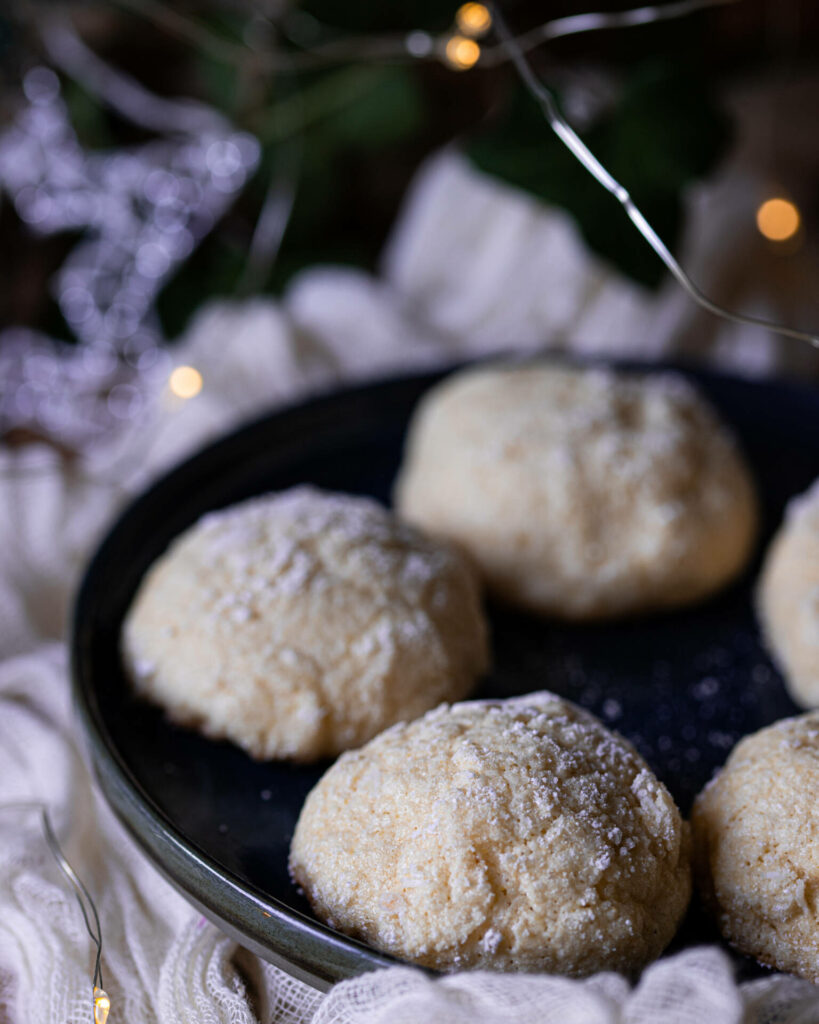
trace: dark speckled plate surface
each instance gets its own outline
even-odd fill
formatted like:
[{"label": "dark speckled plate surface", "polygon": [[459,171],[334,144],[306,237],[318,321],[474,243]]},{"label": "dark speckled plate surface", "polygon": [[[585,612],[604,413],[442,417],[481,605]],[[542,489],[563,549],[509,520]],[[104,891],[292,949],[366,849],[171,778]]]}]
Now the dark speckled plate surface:
[{"label": "dark speckled plate surface", "polygon": [[[372,495],[387,503],[399,463],[407,421],[419,397],[440,375],[383,383],[326,397],[268,416],[228,436],[181,465],[130,506],[107,537],[90,566],[77,602],[73,642],[74,690],[97,773],[107,799],[152,860],[188,898],[247,947],[318,987],[393,961],[319,924],[289,881],[286,866],[290,839],[303,799],[325,768],[255,763],[237,749],[169,724],[160,711],[132,697],[117,649],[120,626],[141,576],[174,537],[206,512],[256,494],[309,481],[325,488]],[[819,473],[819,391],[792,384],[747,382],[698,372],[690,375],[739,435],[755,473],[763,506],[763,534],[754,560],[743,579],[708,602],[687,610],[615,624],[569,626],[491,608],[495,666],[477,696],[508,696],[547,687],[587,707],[633,741],[687,813],[692,799],[740,736],[796,711],[761,644],[752,606],[752,587],[763,551],[789,497],[805,489]],[[718,940],[710,924],[694,908],[674,945]]]}]

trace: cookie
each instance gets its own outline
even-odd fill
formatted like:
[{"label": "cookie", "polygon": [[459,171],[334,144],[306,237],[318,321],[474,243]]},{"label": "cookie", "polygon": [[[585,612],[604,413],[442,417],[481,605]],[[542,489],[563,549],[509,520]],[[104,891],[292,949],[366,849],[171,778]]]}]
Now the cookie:
[{"label": "cookie", "polygon": [[819,713],[815,712],[783,720],[740,741],[722,770],[696,799],[692,817],[697,884],[724,937],[745,953],[770,966],[819,982]]},{"label": "cookie", "polygon": [[819,707],[819,480],[808,492],[790,503],[784,521],[767,552],[758,593],[758,609],[767,644],[781,669],[788,689],[793,699],[804,707]]},{"label": "cookie", "polygon": [[442,701],[464,697],[488,664],[487,633],[476,575],[460,553],[402,524],[372,500],[302,488],[251,500],[208,515],[178,539],[145,576],[124,624],[123,655],[137,691],[164,707],[173,720],[197,727],[209,737],[230,739],[256,758],[280,758],[304,761],[330,756],[363,743],[392,723],[417,716]]},{"label": "cookie", "polygon": [[688,834],[672,798],[631,745],[585,711],[547,692],[505,701],[464,703],[440,707],[414,722],[393,727],[357,751],[344,754],[322,778],[305,802],[292,842],[290,868],[320,920],[381,950],[428,967],[544,971],[584,976],[601,970],[634,971],[658,955],[671,939],[690,899]]},{"label": "cookie", "polygon": [[735,576],[747,562],[756,532],[757,506],[751,477],[732,435],[684,377],[664,372],[645,376],[548,364],[475,368],[452,376],[428,394],[415,414],[395,497],[404,518],[438,536],[459,542],[478,565],[490,589],[503,599],[536,612],[571,619],[604,618],[684,605],[705,597]]}]

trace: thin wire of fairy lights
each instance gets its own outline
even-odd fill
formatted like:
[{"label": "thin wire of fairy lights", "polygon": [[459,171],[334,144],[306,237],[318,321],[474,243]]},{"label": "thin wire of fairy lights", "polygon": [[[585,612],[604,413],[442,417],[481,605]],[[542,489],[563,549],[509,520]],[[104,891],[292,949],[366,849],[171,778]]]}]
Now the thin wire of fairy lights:
[{"label": "thin wire of fairy lights", "polygon": [[[194,101],[159,98],[91,52],[64,15],[46,18],[39,29],[52,64],[132,121],[158,132],[160,139],[122,153],[85,154],[70,127],[57,76],[48,68],[32,68],[24,83],[29,105],[0,136],[0,181],[35,234],[49,234],[72,226],[85,232],[56,275],[52,287],[61,310],[85,350],[78,351],[21,327],[3,330],[0,351],[0,427],[26,427],[81,452],[125,422],[138,419],[157,396],[171,368],[153,303],[163,283],[218,219],[255,170],[261,153],[258,139],[247,132],[237,132],[220,113]],[[738,0],[679,0],[616,12],[592,12],[549,20],[516,36],[510,32],[497,9],[482,3],[464,3],[456,10],[450,30],[434,35],[421,29],[402,34],[328,37],[332,29],[296,8],[274,18],[258,16],[294,47],[286,51],[261,37],[222,38],[202,23],[153,0],[114,0],[118,4],[229,63],[250,62],[258,69],[284,76],[306,66],[329,66],[343,61],[440,62],[457,72],[511,63],[542,110],[550,126],[584,168],[621,203],[632,222],[684,290],[700,307],[726,320],[766,329],[819,347],[818,334],[723,308],[690,279],[626,190],[598,160],[559,111],[552,93],[534,74],[525,54],[545,42],[581,33],[634,27],[679,18]],[[276,259],[295,201],[299,171],[299,138],[304,125],[303,100],[299,92],[281,101],[290,130],[255,226],[239,290],[245,294],[258,288]],[[193,189],[198,199],[183,199]],[[126,220],[133,230],[119,230]]]},{"label": "thin wire of fairy lights", "polygon": [[[263,46],[253,46],[245,40],[231,39],[215,34],[204,22],[191,19],[156,0],[113,0],[115,5],[152,22],[174,36],[202,49],[215,59],[230,63],[252,57],[261,68],[281,74],[291,74],[336,63],[367,60],[398,62],[446,60],[447,32],[438,37],[422,28],[403,33],[332,35],[332,28],[306,12],[297,8],[276,17],[265,18],[297,48],[298,52],[286,54]],[[592,12],[551,19],[515,38],[524,53],[541,44],[561,37],[599,30],[631,27],[680,18],[697,11],[739,2],[739,0],[676,0],[670,3],[644,6],[619,12]],[[509,58],[506,45],[483,45],[476,64],[488,67],[506,62]],[[319,42],[315,38],[322,32],[331,36]],[[484,8],[484,4],[464,4],[468,6]]]},{"label": "thin wire of fairy lights", "polygon": [[[708,297],[690,278],[637,206],[627,189],[611,175],[560,113],[553,94],[536,76],[519,42],[511,32],[495,4],[491,6],[495,31],[527,90],[539,105],[550,127],[583,167],[622,205],[631,221],[682,287],[697,304],[711,313],[724,319],[748,326],[765,328],[785,337],[807,342],[819,349],[819,335],[786,326],[775,321],[735,312],[718,304]],[[587,23],[583,31],[610,27],[610,17],[598,15],[596,24]],[[687,9],[676,13],[687,13],[695,8],[695,4],[685,2],[674,6]],[[618,24],[636,24],[642,22],[626,22],[621,18]]]},{"label": "thin wire of fairy lights", "polygon": [[[636,27],[668,20],[675,20],[706,9],[737,3],[741,0],[679,0],[671,3],[647,6],[615,12],[591,12],[563,17],[549,21],[513,38],[514,43],[524,54],[541,44],[563,37],[595,31]],[[479,62],[488,66],[511,58],[508,43],[502,40],[496,47],[485,47]]]},{"label": "thin wire of fairy lights", "polygon": [[96,950],[92,980],[93,998],[93,1016],[94,1024],[106,1024],[111,1005],[110,998],[104,989],[101,961],[102,951],[102,930],[98,912],[92,896],[64,854],[54,831],[46,805],[38,801],[21,801],[0,804],[0,811],[35,812],[39,814],[45,840],[56,863],[72,890],[80,910],[84,924]]}]

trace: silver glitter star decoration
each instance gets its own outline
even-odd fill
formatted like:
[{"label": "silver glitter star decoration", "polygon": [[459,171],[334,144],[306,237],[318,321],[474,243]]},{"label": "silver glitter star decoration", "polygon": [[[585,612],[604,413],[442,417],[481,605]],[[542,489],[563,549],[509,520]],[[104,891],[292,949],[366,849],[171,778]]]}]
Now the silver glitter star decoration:
[{"label": "silver glitter star decoration", "polygon": [[156,376],[167,372],[167,356],[161,348],[162,332],[154,306],[163,285],[225,212],[259,163],[259,144],[253,136],[233,130],[221,115],[199,104],[160,99],[90,54],[76,36],[64,30],[52,34],[51,49],[67,65],[81,61],[86,72],[84,84],[103,88],[105,101],[131,120],[160,132],[156,139],[137,147],[110,152],[87,152],[82,148],[70,121],[56,72],[44,66],[32,68],[24,78],[25,103],[10,126],[0,136],[0,186],[11,198],[18,214],[33,233],[47,235],[70,230],[83,233],[52,281],[53,294],[79,345],[71,346],[18,326],[0,331],[0,433],[21,426],[78,451],[119,424],[137,417],[156,388]]}]

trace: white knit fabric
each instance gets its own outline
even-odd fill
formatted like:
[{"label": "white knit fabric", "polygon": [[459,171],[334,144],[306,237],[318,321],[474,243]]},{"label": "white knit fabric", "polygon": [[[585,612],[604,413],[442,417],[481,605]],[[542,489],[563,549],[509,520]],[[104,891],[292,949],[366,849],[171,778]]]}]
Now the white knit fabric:
[{"label": "white knit fabric", "polygon": [[[599,1024],[793,1024],[819,1021],[819,989],[781,976],[737,988],[726,956],[716,948],[688,951],[650,967],[635,988],[612,974],[580,982],[551,977],[462,974],[434,980],[410,968],[398,968],[344,983],[323,996],[241,950],[194,911],[150,866],[97,795],[84,762],[70,706],[64,639],[66,614],[81,568],[104,528],[129,495],[192,448],[263,407],[296,400],[337,383],[515,346],[531,349],[547,342],[578,348],[606,348],[612,323],[620,340],[644,355],[668,353],[688,329],[692,311],[671,287],[652,300],[585,255],[567,219],[481,180],[449,155],[427,168],[390,247],[382,280],[351,271],[314,270],[295,282],[281,307],[265,299],[205,307],[173,355],[200,368],[206,385],[201,396],[182,404],[160,395],[153,421],[72,466],[44,446],[0,451],[0,713],[0,802],[45,801],[69,859],[94,895],[103,922],[105,983],[112,1000],[111,1024],[274,1024],[488,1024],[511,1021]],[[46,846],[35,813],[0,808],[0,1023],[89,1024],[92,948],[71,893],[67,891]],[[730,335],[726,351],[752,352],[760,337]],[[758,371],[778,366],[778,356],[766,340]],[[569,328],[584,323],[581,337]]]}]

